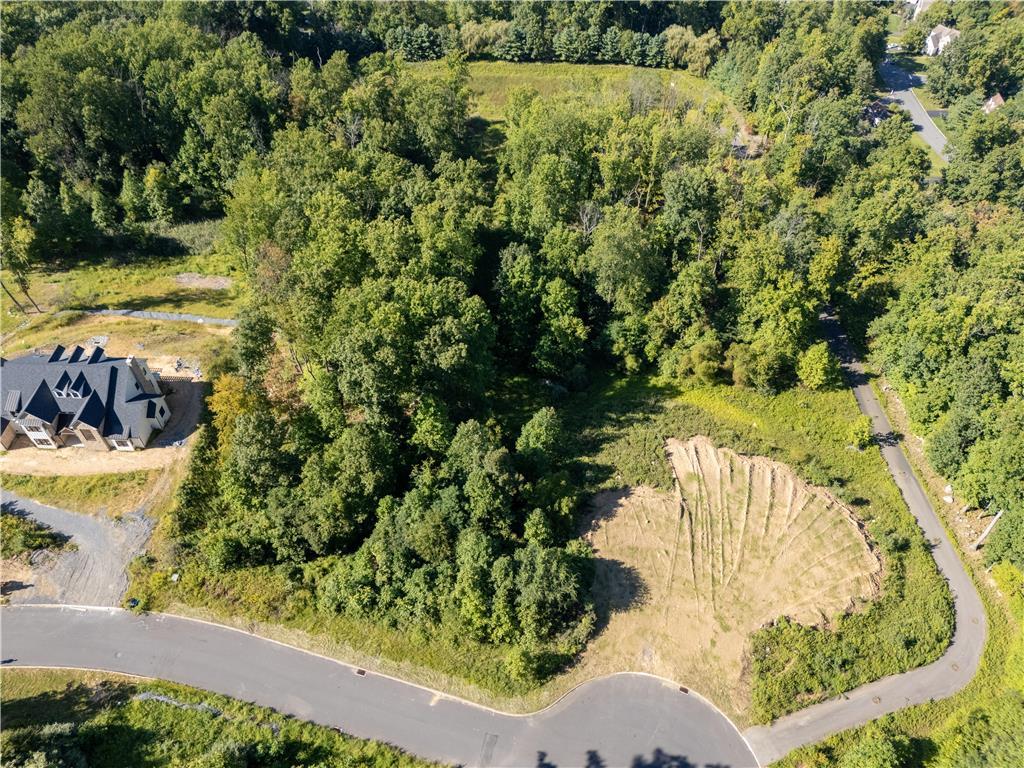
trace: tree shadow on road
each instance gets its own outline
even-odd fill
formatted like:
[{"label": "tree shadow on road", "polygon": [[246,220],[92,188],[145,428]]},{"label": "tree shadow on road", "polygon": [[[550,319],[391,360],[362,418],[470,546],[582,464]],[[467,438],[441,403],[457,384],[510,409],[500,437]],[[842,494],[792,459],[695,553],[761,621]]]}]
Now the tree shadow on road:
[{"label": "tree shadow on road", "polygon": [[[660,749],[656,749],[649,757],[642,755],[636,755],[630,764],[630,768],[731,768],[728,764],[706,764],[702,767],[692,762],[685,756],[670,754]],[[584,762],[579,764],[574,763],[571,765],[581,765],[585,768],[607,768],[607,763],[596,750],[588,750]],[[557,764],[549,760],[546,752],[538,752],[537,757],[536,768],[560,768]]]}]

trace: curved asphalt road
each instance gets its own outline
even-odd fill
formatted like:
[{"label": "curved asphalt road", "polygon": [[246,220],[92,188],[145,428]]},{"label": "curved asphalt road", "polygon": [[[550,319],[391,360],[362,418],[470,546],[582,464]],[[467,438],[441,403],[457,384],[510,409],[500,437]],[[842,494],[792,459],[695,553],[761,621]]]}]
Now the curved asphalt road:
[{"label": "curved asphalt road", "polygon": [[162,614],[134,615],[119,609],[19,606],[0,610],[4,664],[89,668],[161,678],[210,690],[339,729],[356,736],[389,742],[422,757],[470,766],[565,766],[657,768],[721,767],[746,768],[757,765],[752,753],[727,719],[699,697],[679,691],[678,686],[647,676],[626,673],[586,683],[543,712],[521,717],[501,714],[372,672],[359,676],[353,667],[225,627]]},{"label": "curved asphalt road", "polygon": [[955,616],[954,636],[945,654],[932,664],[870,683],[835,699],[802,710],[774,722],[771,726],[747,729],[744,734],[762,764],[778,759],[794,748],[819,741],[827,736],[909,706],[947,697],[962,689],[974,677],[980,662],[987,634],[985,611],[978,593],[896,440],[889,422],[834,315],[827,314],[821,317],[827,338],[842,361],[861,411],[870,417],[886,463],[908,506],[929,542],[933,543],[933,555],[940,572],[947,580],[954,600]]},{"label": "curved asphalt road", "polygon": [[941,158],[949,160],[946,150],[947,138],[938,128],[912,90],[913,87],[921,87],[924,83],[920,76],[909,73],[895,64],[883,62],[880,66],[880,72],[885,83],[892,91],[889,100],[894,101],[909,113],[916,130]]}]

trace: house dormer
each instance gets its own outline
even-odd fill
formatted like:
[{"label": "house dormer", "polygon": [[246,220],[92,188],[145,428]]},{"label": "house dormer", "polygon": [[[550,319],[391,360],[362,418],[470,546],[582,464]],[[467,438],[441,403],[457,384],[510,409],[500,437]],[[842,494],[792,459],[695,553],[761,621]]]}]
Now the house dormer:
[{"label": "house dormer", "polygon": [[54,394],[59,397],[68,397],[72,395],[68,394],[72,384],[72,380],[68,372],[65,369],[61,374],[53,388]]},{"label": "house dormer", "polygon": [[83,372],[80,371],[71,386],[70,391],[74,393],[73,396],[81,398],[87,398],[93,391],[86,378]]}]

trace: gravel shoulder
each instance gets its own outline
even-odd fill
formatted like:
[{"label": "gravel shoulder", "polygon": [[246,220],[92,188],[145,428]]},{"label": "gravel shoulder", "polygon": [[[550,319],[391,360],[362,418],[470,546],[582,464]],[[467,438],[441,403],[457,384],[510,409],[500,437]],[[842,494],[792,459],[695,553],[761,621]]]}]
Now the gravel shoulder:
[{"label": "gravel shoulder", "polygon": [[[32,566],[29,579],[22,573],[19,580],[23,586],[9,593],[10,604],[59,603],[69,605],[118,606],[128,584],[127,567],[131,560],[143,551],[154,524],[141,510],[114,519],[104,516],[78,514],[17,497],[5,490],[0,490],[0,498],[5,512],[24,515],[69,537],[73,547],[48,556]],[[13,575],[5,568],[5,579]]]}]

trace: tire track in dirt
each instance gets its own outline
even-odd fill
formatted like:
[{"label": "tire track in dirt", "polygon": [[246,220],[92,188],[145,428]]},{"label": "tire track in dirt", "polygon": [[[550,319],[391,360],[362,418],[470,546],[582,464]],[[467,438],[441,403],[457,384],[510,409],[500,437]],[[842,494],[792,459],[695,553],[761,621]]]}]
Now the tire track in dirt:
[{"label": "tire track in dirt", "polygon": [[5,490],[0,495],[5,513],[24,515],[69,537],[74,547],[57,552],[39,565],[33,567],[33,584],[10,594],[10,603],[60,603],[74,605],[118,606],[128,586],[127,568],[132,559],[142,553],[154,524],[141,510],[115,518],[75,513],[18,497]]}]

